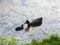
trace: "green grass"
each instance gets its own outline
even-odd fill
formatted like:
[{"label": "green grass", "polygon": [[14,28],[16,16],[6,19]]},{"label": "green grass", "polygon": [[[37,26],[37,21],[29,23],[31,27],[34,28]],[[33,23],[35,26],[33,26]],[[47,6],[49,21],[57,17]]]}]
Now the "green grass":
[{"label": "green grass", "polygon": [[48,37],[43,38],[42,40],[38,40],[34,39],[29,43],[21,44],[24,45],[60,45],[60,37],[58,35],[54,34],[53,34]]},{"label": "green grass", "polygon": [[0,40],[0,45],[16,45],[16,41],[17,37],[16,36],[12,36],[8,37],[4,36],[5,37],[1,37]]},{"label": "green grass", "polygon": [[[18,45],[60,45],[60,36],[59,36],[56,34],[51,34],[50,36],[46,37],[45,37],[42,39],[40,40],[34,39],[33,38],[31,42],[27,42],[26,44],[26,42],[23,44],[19,43]],[[16,38],[17,40],[17,36],[12,36],[8,37],[4,36],[5,37],[1,37],[0,40],[0,45],[17,45],[17,43],[15,42],[17,42]]]}]

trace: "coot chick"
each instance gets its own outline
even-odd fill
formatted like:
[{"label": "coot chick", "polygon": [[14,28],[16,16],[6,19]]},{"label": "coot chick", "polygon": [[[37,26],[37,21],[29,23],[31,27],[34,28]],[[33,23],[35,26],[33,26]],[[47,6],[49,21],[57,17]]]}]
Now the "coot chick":
[{"label": "coot chick", "polygon": [[17,31],[21,31],[23,28],[24,30],[23,25],[22,23],[21,27],[18,27],[14,30]]},{"label": "coot chick", "polygon": [[28,20],[26,20],[25,24],[28,24],[27,30],[31,27],[36,27],[41,25],[42,23],[42,19],[44,18],[41,17],[39,18],[38,18],[34,20],[31,22]]}]

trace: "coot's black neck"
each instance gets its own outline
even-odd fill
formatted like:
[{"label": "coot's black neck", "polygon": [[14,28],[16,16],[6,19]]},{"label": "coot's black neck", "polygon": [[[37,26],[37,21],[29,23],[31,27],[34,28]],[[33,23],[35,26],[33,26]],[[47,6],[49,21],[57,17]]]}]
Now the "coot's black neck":
[{"label": "coot's black neck", "polygon": [[29,24],[28,25],[27,29],[28,28],[30,27],[30,21],[26,20],[25,24]]}]

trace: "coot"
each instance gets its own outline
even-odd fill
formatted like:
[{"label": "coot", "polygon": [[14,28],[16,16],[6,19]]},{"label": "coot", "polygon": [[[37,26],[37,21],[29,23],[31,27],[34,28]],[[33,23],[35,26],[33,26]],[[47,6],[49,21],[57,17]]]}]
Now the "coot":
[{"label": "coot", "polygon": [[34,20],[31,22],[28,20],[26,20],[25,24],[28,24],[27,30],[31,27],[36,27],[41,25],[42,23],[42,19],[44,18],[41,17],[39,18],[38,18]]}]

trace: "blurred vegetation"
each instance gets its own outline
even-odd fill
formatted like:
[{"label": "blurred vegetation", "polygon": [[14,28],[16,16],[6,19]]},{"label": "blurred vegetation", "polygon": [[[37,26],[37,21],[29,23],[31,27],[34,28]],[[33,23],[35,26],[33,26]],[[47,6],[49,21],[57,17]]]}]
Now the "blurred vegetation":
[{"label": "blurred vegetation", "polygon": [[56,45],[60,45],[60,36],[59,36],[56,34],[51,34],[51,35],[47,37],[43,37],[45,38],[39,40],[35,39],[31,39],[33,40],[31,42],[27,42],[26,44],[26,42],[22,44],[19,43],[19,44],[17,44],[18,42],[17,41],[17,36],[11,36],[7,37],[5,36],[0,38],[0,45]]},{"label": "blurred vegetation", "polygon": [[60,45],[60,37],[56,34],[52,34],[48,37],[45,37],[41,40],[31,39],[33,40],[29,43],[25,43],[21,45]]},{"label": "blurred vegetation", "polygon": [[12,36],[8,37],[4,36],[0,38],[0,45],[16,45],[16,42],[17,36]]}]

